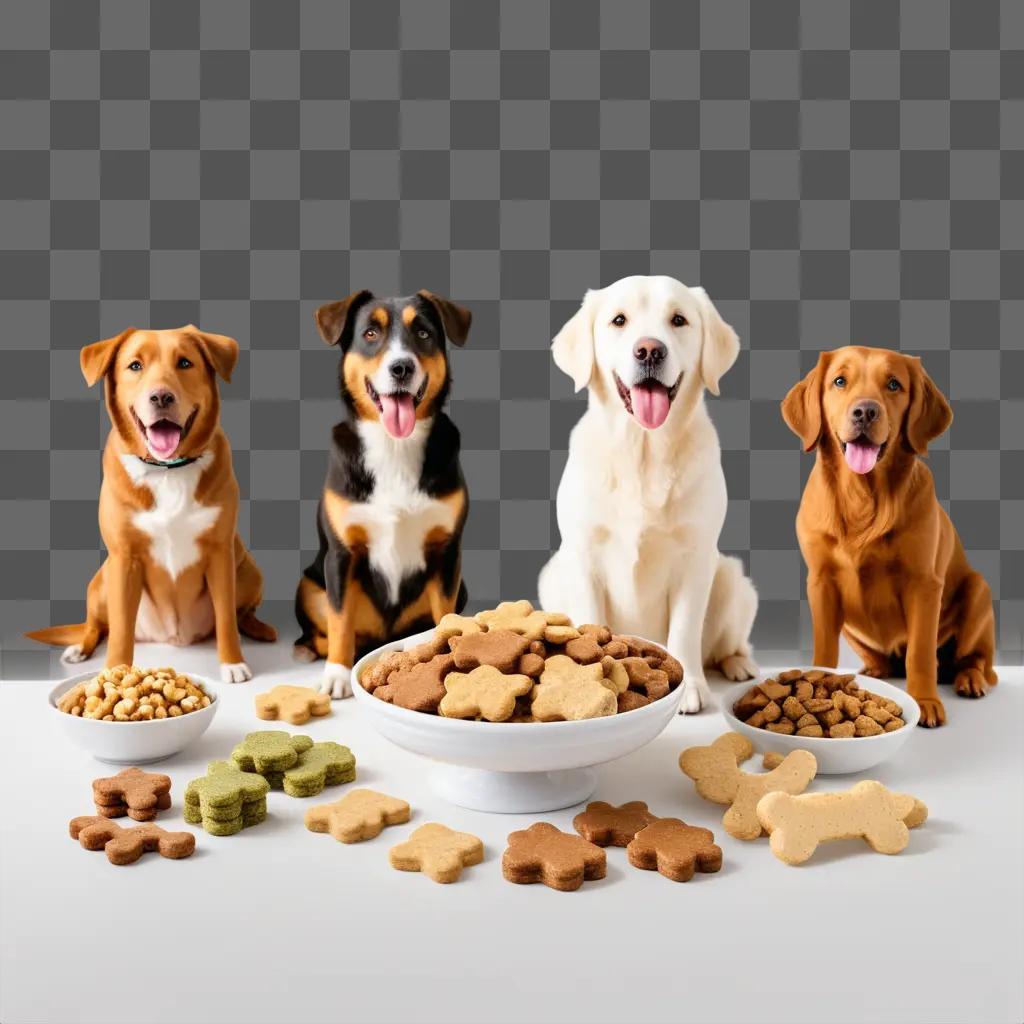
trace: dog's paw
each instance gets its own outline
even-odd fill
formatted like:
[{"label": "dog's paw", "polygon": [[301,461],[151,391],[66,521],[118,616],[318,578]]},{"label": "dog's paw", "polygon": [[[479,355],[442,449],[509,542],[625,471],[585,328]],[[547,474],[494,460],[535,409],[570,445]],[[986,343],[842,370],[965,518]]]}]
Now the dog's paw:
[{"label": "dog's paw", "polygon": [[944,725],[946,721],[946,714],[942,701],[937,698],[921,698],[917,700],[921,714],[919,722],[919,727],[932,728]]},{"label": "dog's paw", "polygon": [[60,657],[60,660],[65,663],[76,664],[87,660],[87,656],[79,644],[74,644],[65,648]]},{"label": "dog's paw", "polygon": [[319,687],[319,693],[329,693],[332,699],[341,699],[351,697],[352,693],[351,682],[351,669],[338,663],[326,662],[324,674]]},{"label": "dog's paw", "polygon": [[954,682],[954,689],[959,696],[969,698],[977,698],[984,697],[988,691],[988,685],[981,670],[977,668],[967,668],[956,675]]},{"label": "dog's paw", "polygon": [[240,683],[252,679],[253,673],[247,664],[243,662],[237,663],[221,663],[220,668],[221,680],[226,683]]},{"label": "dog's paw", "polygon": [[317,660],[317,654],[313,649],[303,644],[294,644],[292,651],[293,659],[298,662],[306,663],[310,663]]},{"label": "dog's paw", "polygon": [[710,692],[707,682],[703,679],[692,678],[688,679],[684,678],[682,685],[682,694],[679,714],[690,714],[699,712],[710,699]]},{"label": "dog's paw", "polygon": [[758,668],[755,662],[749,657],[738,654],[723,658],[720,667],[721,672],[731,681],[741,681],[753,678],[758,674]]}]

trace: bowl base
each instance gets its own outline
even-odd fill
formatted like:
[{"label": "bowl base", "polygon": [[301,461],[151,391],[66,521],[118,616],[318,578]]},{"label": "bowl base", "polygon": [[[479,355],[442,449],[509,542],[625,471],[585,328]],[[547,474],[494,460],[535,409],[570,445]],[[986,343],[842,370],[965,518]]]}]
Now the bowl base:
[{"label": "bowl base", "polygon": [[533,813],[560,809],[581,803],[593,794],[598,779],[593,768],[581,768],[544,772],[503,772],[441,764],[432,769],[431,784],[435,792],[448,802],[471,809],[495,813]]},{"label": "bowl base", "polygon": [[120,759],[105,757],[93,754],[94,759],[102,763],[117,766],[134,766],[154,764],[167,760],[175,755],[172,753],[152,757]]}]

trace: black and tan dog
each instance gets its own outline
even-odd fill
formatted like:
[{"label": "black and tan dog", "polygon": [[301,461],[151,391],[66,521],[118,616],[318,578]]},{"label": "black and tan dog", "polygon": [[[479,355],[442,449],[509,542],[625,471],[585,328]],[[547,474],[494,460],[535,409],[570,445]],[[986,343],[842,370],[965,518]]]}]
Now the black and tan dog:
[{"label": "black and tan dog", "polygon": [[468,597],[461,576],[461,539],[469,498],[459,460],[460,434],[442,408],[450,383],[446,340],[461,347],[466,341],[471,321],[470,311],[423,290],[408,298],[377,299],[365,289],[316,310],[317,327],[325,343],[340,346],[339,382],[344,418],[333,428],[325,484],[317,515],[320,551],[301,579],[296,596],[296,614],[303,632],[294,649],[299,660],[327,659],[321,690],[337,698],[350,696],[350,670],[358,657],[381,644],[435,626],[444,614],[462,609]]}]

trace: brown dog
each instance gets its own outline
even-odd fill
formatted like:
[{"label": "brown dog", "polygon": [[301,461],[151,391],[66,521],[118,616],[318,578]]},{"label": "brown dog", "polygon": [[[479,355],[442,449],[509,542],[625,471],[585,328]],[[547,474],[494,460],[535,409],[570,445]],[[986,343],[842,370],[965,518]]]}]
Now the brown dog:
[{"label": "brown dog", "polygon": [[252,677],[242,657],[239,633],[265,642],[277,639],[275,630],[254,616],[262,595],[262,576],[236,532],[239,492],[227,439],[220,427],[217,375],[228,381],[239,354],[237,341],[189,326],[176,330],[126,330],[116,337],[87,346],[81,352],[81,369],[89,386],[105,379],[106,403],[112,426],[104,451],[99,510],[100,531],[109,554],[87,588],[87,621],[80,625],[51,627],[27,635],[48,644],[68,645],[62,659],[76,663],[89,657],[103,637],[108,636],[107,665],[132,664],[135,640],[188,644],[216,634],[222,680],[235,683]]},{"label": "brown dog", "polygon": [[817,366],[789,392],[781,407],[786,424],[801,438],[805,452],[817,449],[817,459],[802,498],[796,531],[808,569],[808,595],[813,622],[815,665],[837,666],[840,631],[865,662],[865,673],[874,677],[906,674],[907,690],[921,707],[921,726],[934,727],[945,723],[945,710],[937,692],[937,681],[951,679],[959,696],[980,697],[998,680],[993,668],[995,626],[991,593],[986,581],[969,564],[956,531],[936,496],[931,472],[921,460],[930,441],[942,434],[952,421],[951,407],[916,358],[882,349],[852,346],[821,354]]}]

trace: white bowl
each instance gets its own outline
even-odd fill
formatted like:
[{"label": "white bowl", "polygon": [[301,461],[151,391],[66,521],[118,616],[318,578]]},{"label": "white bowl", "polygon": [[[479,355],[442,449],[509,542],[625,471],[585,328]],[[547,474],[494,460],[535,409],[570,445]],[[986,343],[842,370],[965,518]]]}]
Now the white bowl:
[{"label": "white bowl", "polygon": [[[906,725],[899,730],[870,737],[830,738],[800,737],[775,733],[746,725],[733,712],[734,703],[752,687],[770,677],[766,675],[757,680],[736,684],[724,692],[721,698],[721,710],[729,726],[751,740],[759,751],[773,750],[785,754],[796,749],[808,750],[816,756],[819,774],[847,774],[860,772],[884,762],[896,754],[914,733],[920,717],[920,710],[915,700],[903,690],[886,682],[861,675],[856,676],[857,686],[889,699],[900,705]],[[840,673],[841,669],[819,669],[831,673]],[[807,666],[805,671],[812,671],[816,666]]]},{"label": "white bowl", "polygon": [[360,685],[360,674],[386,652],[416,645],[432,637],[432,630],[404,640],[390,643],[362,658],[353,668],[353,695],[377,731],[400,747],[438,762],[431,780],[440,796],[463,807],[503,813],[524,813],[551,810],[580,803],[593,793],[597,777],[590,767],[624,756],[649,742],[663,731],[678,711],[682,687],[644,707],[620,714],[587,720],[538,723],[494,723],[452,719],[397,707],[378,699]]},{"label": "white bowl", "polygon": [[217,710],[218,701],[212,680],[189,673],[194,682],[202,686],[211,701],[210,706],[177,717],[135,722],[113,722],[79,717],[61,711],[57,706],[58,699],[74,686],[95,677],[95,671],[64,679],[50,691],[48,702],[55,721],[71,740],[98,760],[109,763],[137,765],[151,763],[165,759],[180,751],[198,739],[209,727]]}]

